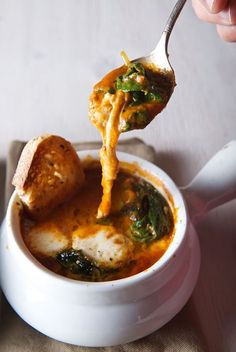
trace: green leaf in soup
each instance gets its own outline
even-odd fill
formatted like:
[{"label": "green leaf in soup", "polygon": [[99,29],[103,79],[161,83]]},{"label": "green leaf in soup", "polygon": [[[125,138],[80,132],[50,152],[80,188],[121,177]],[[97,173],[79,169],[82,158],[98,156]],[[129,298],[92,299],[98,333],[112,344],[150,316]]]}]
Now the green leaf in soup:
[{"label": "green leaf in soup", "polygon": [[135,221],[134,220],[130,228],[131,233],[131,237],[136,241],[141,242],[148,243],[154,240],[157,240],[170,233],[173,227],[173,218],[172,213],[166,200],[152,185],[145,182],[143,182],[135,186],[141,205],[138,210],[138,214]]},{"label": "green leaf in soup", "polygon": [[150,230],[152,230],[155,235],[156,238],[159,239],[170,232],[172,227],[172,220],[173,220],[169,213],[166,212],[166,209],[170,209],[166,202],[162,196],[158,197],[157,195],[151,194],[150,194],[148,198],[149,200],[149,206],[148,215],[150,222],[151,227]]},{"label": "green leaf in soup", "polygon": [[116,83],[116,87],[118,90],[122,90],[123,92],[127,92],[142,91],[143,89],[143,85],[137,82],[134,79],[130,78],[123,79],[123,76],[121,76],[117,78]]},{"label": "green leaf in soup", "polygon": [[137,200],[136,202],[132,202],[124,205],[120,211],[122,215],[126,215],[130,217],[131,219],[135,219],[135,220],[137,219],[138,211],[138,207]]},{"label": "green leaf in soup", "polygon": [[143,76],[145,76],[145,69],[142,63],[135,63],[131,64],[127,71],[126,75],[128,75],[128,76],[134,73],[137,73]]},{"label": "green leaf in soup", "polygon": [[143,110],[138,110],[134,112],[131,116],[130,120],[129,121],[130,125],[133,125],[132,128],[142,128],[146,126],[148,122],[148,111],[145,109],[141,109]]},{"label": "green leaf in soup", "polygon": [[145,84],[146,84],[145,77],[145,70],[142,64],[140,63],[136,63],[138,64],[131,64],[126,73],[122,75],[119,76],[116,80],[116,88],[123,91],[124,92],[137,92],[145,90]]},{"label": "green leaf in soup", "polygon": [[136,111],[135,111],[130,114],[125,122],[124,126],[121,127],[123,128],[119,131],[122,132],[126,132],[135,129],[141,129],[145,127],[148,124],[149,120],[149,115],[147,109],[141,109]]},{"label": "green leaf in soup", "polygon": [[145,93],[142,91],[137,91],[129,93],[131,94],[131,103],[130,101],[129,106],[132,106],[139,105],[145,102],[146,98]]},{"label": "green leaf in soup", "polygon": [[158,92],[152,91],[154,92],[148,92],[145,97],[145,102],[151,103],[149,102],[157,102],[161,103],[163,102],[163,98],[161,96]]},{"label": "green leaf in soup", "polygon": [[57,254],[56,258],[57,260],[62,266],[70,271],[75,274],[81,274],[87,276],[88,276],[92,275],[95,269],[97,269],[94,263],[86,256],[84,254],[82,250],[78,250],[70,249]]}]

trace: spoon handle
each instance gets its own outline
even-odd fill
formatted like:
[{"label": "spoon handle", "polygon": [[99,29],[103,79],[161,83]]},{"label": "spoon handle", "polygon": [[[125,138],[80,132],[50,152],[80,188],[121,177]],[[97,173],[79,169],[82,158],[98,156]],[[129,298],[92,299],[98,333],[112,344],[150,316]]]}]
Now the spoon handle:
[{"label": "spoon handle", "polygon": [[159,50],[160,43],[164,43],[164,45],[167,53],[167,48],[170,35],[177,19],[182,9],[186,2],[186,0],[178,0],[175,5],[168,19],[164,29],[163,31],[159,42],[154,50],[154,53],[158,48]]}]

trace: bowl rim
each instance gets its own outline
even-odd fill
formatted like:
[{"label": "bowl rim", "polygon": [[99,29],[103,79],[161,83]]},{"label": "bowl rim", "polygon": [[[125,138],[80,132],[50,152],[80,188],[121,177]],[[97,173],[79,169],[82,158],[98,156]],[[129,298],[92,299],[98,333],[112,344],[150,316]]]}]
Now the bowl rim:
[{"label": "bowl rim", "polygon": [[[185,201],[181,192],[170,176],[155,164],[140,157],[129,153],[117,151],[117,157],[122,162],[135,163],[143,170],[154,176],[164,184],[165,188],[169,191],[173,198],[175,207],[178,205],[178,214],[175,234],[169,246],[161,258],[156,261],[152,266],[141,272],[131,276],[122,279],[98,282],[93,282],[71,279],[55,273],[44,266],[33,256],[25,244],[20,232],[19,215],[19,210],[17,218],[16,217],[17,208],[13,205],[20,200],[15,190],[10,199],[7,210],[6,219],[6,223],[7,229],[11,229],[12,238],[19,254],[23,257],[27,264],[32,266],[38,270],[43,275],[44,275],[60,284],[84,287],[92,287],[98,291],[106,291],[110,289],[113,290],[114,287],[122,289],[147,280],[155,274],[162,272],[165,268],[176,255],[183,243],[187,232],[188,216]],[[89,150],[82,150],[77,152],[81,160],[90,157],[95,160],[99,160],[99,149],[93,149]]]}]

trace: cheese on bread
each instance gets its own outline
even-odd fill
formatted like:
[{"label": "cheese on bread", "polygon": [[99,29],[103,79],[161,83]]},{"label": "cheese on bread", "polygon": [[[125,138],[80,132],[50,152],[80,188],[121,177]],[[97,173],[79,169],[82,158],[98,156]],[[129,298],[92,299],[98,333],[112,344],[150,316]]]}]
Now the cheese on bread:
[{"label": "cheese on bread", "polygon": [[28,142],[22,152],[12,183],[15,187],[18,194],[29,214],[34,218],[42,218],[46,216],[56,207],[76,194],[84,181],[84,173],[78,155],[70,143],[61,137],[53,135],[45,135],[34,139]]}]

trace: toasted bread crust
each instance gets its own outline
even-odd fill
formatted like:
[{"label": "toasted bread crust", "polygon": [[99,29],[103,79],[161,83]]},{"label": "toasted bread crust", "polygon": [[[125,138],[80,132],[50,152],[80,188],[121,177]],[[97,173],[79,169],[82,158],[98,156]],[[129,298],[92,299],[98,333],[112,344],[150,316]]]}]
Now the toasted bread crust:
[{"label": "toasted bread crust", "polygon": [[17,167],[12,183],[16,188],[16,190],[27,210],[33,218],[42,218],[46,216],[56,207],[73,196],[81,186],[84,181],[84,174],[77,154],[71,144],[62,137],[51,135],[45,135],[34,139],[28,142],[23,150],[20,158]]}]

